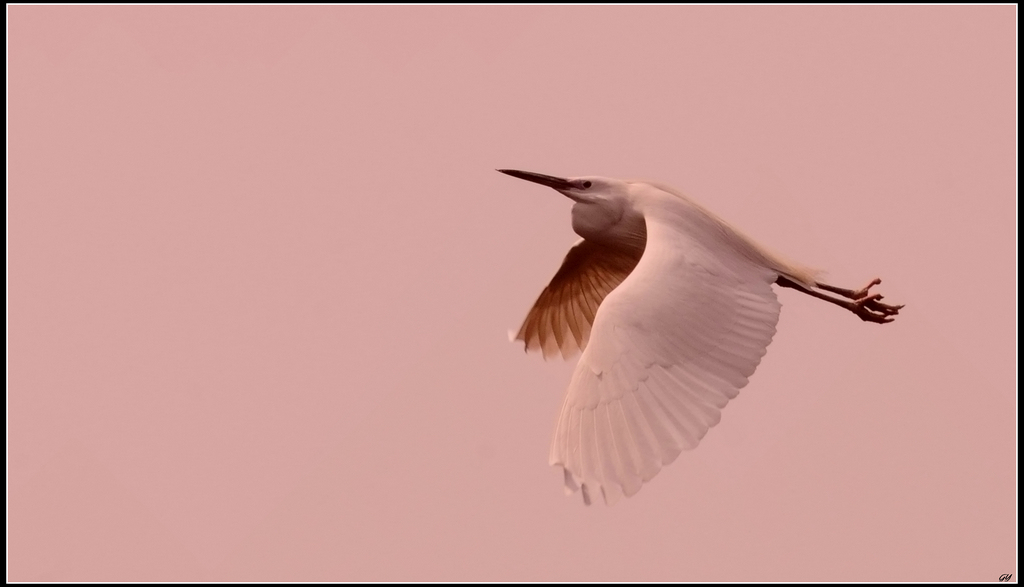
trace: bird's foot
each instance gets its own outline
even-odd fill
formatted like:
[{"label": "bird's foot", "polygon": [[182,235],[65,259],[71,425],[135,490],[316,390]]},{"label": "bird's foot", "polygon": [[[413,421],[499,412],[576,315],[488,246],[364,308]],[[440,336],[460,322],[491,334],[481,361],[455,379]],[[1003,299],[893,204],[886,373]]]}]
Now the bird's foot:
[{"label": "bird's foot", "polygon": [[868,296],[870,290],[873,286],[881,284],[881,278],[873,278],[867,285],[860,289],[855,291],[848,291],[847,297],[854,300],[859,300]]},{"label": "bird's foot", "polygon": [[871,287],[881,284],[881,278],[875,278],[861,289],[853,292],[853,299],[867,309],[886,316],[898,315],[899,311],[905,305],[892,305],[879,302],[884,296],[877,294],[869,295]]},{"label": "bird's foot", "polygon": [[881,279],[875,278],[862,288],[858,290],[845,289],[821,283],[817,284],[819,288],[842,296],[854,301],[840,304],[865,321],[880,323],[887,323],[893,321],[892,317],[898,314],[903,305],[891,305],[880,302],[882,295],[869,293],[872,287],[881,283]]},{"label": "bird's foot", "polygon": [[[888,323],[895,319],[891,317],[898,314],[903,305],[891,305],[883,303],[880,300],[884,297],[880,294],[873,294],[863,296],[848,304],[847,308],[863,320],[878,323]],[[867,289],[870,288],[871,284],[862,290],[866,294]]]},{"label": "bird's foot", "polygon": [[852,312],[865,321],[882,324],[892,322],[894,318],[904,306],[887,304],[880,301],[884,297],[880,294],[870,294],[870,288],[881,283],[881,279],[875,278],[864,287],[858,290],[842,288],[819,282],[814,283],[816,288],[839,295],[847,299],[839,299],[805,287],[781,275],[776,281],[777,285],[795,289],[809,295],[844,308]]}]

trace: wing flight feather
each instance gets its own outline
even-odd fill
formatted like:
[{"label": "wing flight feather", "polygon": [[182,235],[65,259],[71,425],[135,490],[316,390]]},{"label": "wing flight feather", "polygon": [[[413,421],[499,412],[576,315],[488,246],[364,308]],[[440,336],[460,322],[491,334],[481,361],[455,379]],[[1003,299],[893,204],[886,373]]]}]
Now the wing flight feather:
[{"label": "wing flight feather", "polygon": [[[547,357],[559,351],[567,357],[577,348],[583,349],[558,418],[549,461],[564,468],[567,493],[582,489],[585,501],[600,493],[608,503],[635,493],[684,450],[695,448],[708,430],[719,422],[722,408],[746,385],[774,335],[780,307],[771,285],[778,274],[739,255],[710,251],[671,226],[648,223],[646,248],[641,258],[583,240],[576,244],[527,317],[518,338],[526,343],[527,350],[541,349]],[[547,338],[557,341],[557,347],[543,344]]]}]

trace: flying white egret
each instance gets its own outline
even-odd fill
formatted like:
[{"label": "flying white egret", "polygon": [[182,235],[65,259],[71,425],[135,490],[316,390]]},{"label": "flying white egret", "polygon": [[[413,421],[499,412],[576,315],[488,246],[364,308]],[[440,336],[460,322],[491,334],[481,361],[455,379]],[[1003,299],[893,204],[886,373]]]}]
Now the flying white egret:
[{"label": "flying white egret", "polygon": [[[889,323],[902,307],[881,303],[882,295],[868,293],[879,279],[856,291],[817,282],[817,271],[780,259],[683,194],[660,184],[595,177],[562,178],[516,170],[497,170],[508,175],[547,186],[573,200],[572,227],[582,238],[570,249],[558,271],[532,307],[516,337],[529,350],[540,350],[545,358],[561,354],[565,359],[582,350],[559,414],[550,451],[550,464],[562,467],[567,495],[580,489],[587,505],[596,491],[609,503],[634,494],[685,449],[694,449],[709,428],[719,423],[721,410],[746,385],[774,335],[781,308],[771,284],[792,288],[846,309],[868,322]],[[816,290],[838,294],[842,300]]]}]

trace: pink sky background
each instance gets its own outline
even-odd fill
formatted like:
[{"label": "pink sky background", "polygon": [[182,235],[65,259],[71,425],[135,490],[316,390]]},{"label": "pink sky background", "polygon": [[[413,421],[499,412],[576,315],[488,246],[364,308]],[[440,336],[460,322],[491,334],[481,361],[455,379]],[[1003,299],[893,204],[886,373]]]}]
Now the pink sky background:
[{"label": "pink sky background", "polygon": [[[694,581],[994,580],[1016,569],[1016,7],[14,7],[8,8],[8,577],[12,580],[671,580]],[[887,301],[908,304],[896,323],[881,327],[787,289],[777,334],[755,376],[697,450],[685,453],[634,497],[611,507],[564,498],[560,471],[546,464],[552,426],[574,363],[546,362],[507,341],[575,239],[564,196],[494,172],[509,167],[554,174],[645,178],[675,185],[775,251],[829,271],[831,283],[856,288],[878,275]]]}]

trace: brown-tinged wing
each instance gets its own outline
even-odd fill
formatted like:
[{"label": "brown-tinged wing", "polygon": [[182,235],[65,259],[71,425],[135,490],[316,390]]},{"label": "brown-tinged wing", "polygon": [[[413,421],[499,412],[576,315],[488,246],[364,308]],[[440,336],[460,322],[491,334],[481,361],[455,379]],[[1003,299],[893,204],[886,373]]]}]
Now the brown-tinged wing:
[{"label": "brown-tinged wing", "polygon": [[540,350],[546,359],[560,353],[565,360],[585,348],[599,307],[604,298],[624,280],[636,266],[643,253],[642,249],[613,247],[581,239],[569,251],[556,274],[534,304],[515,339],[524,342],[527,351]]}]

